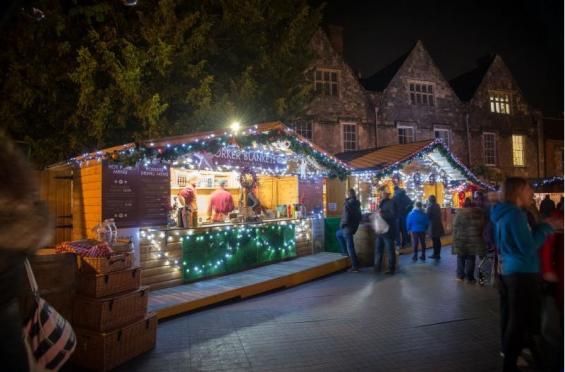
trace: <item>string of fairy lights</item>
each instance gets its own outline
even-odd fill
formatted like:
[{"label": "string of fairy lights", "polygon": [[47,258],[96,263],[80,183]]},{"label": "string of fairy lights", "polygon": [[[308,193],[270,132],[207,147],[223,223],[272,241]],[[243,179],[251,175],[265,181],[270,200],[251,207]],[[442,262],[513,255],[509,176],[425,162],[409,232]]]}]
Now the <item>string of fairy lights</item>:
[{"label": "string of fairy lights", "polygon": [[[197,165],[192,161],[184,158],[193,153],[201,152],[216,153],[219,149],[229,146],[237,146],[243,149],[250,149],[258,152],[265,156],[274,155],[271,146],[275,143],[284,143],[293,154],[313,158],[322,167],[307,171],[306,178],[325,176],[332,178],[336,177],[343,179],[350,173],[351,169],[347,164],[316,148],[308,141],[294,134],[293,129],[282,126],[274,129],[262,130],[256,125],[237,132],[230,132],[226,131],[221,134],[213,133],[193,138],[184,143],[178,144],[165,143],[156,145],[156,142],[127,144],[111,151],[98,151],[82,155],[68,160],[71,165],[82,167],[87,166],[94,162],[100,162],[106,160],[130,166],[141,164],[148,165],[158,163],[179,165],[192,169],[197,169]],[[289,173],[287,167],[263,167],[255,166],[254,170],[263,173],[281,175]],[[238,165],[221,165],[215,164],[204,168],[203,170],[227,170],[238,169]]]},{"label": "string of fairy lights", "polygon": [[[184,278],[190,280],[199,277],[216,275],[226,272],[243,270],[245,266],[278,261],[287,258],[296,256],[296,241],[309,241],[312,235],[310,218],[286,221],[277,221],[247,225],[212,227],[202,230],[195,229],[171,230],[162,231],[153,229],[140,229],[140,238],[142,244],[151,246],[151,259],[162,261],[162,265],[176,272],[180,271]],[[257,253],[257,261],[241,261],[243,256],[249,258],[250,254]],[[177,251],[180,246],[180,255],[176,252],[171,255],[171,251]],[[216,253],[212,258],[211,253]],[[239,258],[241,262],[235,262]]]}]

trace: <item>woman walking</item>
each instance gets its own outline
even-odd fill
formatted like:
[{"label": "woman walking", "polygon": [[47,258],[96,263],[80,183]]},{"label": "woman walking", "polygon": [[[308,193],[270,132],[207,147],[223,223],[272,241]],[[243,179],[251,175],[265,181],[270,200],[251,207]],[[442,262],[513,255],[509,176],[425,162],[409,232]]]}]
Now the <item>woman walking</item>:
[{"label": "woman walking", "polygon": [[476,283],[474,275],[476,256],[482,257],[486,255],[487,247],[482,235],[486,224],[486,220],[484,212],[479,207],[474,207],[470,199],[468,198],[464,201],[463,209],[459,210],[455,218],[453,228],[453,245],[452,243],[453,254],[457,254],[457,281],[467,280],[470,285]]},{"label": "woman walking", "polygon": [[525,210],[530,204],[533,197],[533,190],[524,178],[510,177],[505,180],[502,192],[503,202],[493,206],[491,218],[495,225],[495,233],[496,245],[499,251],[502,265],[501,272],[502,284],[504,289],[501,293],[501,317],[505,323],[503,334],[504,371],[518,371],[516,363],[522,349],[527,346],[539,357],[540,312],[539,271],[540,266],[538,252],[546,237],[554,231],[552,227],[562,225],[562,221],[550,220],[551,226],[546,223],[538,223],[530,227]]}]

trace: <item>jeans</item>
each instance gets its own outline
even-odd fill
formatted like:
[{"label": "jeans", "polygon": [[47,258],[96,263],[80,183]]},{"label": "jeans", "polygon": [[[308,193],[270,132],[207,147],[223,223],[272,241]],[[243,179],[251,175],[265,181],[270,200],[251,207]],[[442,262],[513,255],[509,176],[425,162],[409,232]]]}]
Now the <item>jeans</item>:
[{"label": "jeans", "polygon": [[420,243],[421,251],[421,259],[425,259],[426,242],[425,239],[425,232],[412,232],[412,240],[413,254],[413,258],[417,258],[418,250],[418,243]]},{"label": "jeans", "polygon": [[377,236],[376,243],[374,259],[374,268],[376,271],[380,271],[382,263],[382,259],[385,248],[387,253],[388,258],[387,263],[387,270],[391,272],[395,272],[396,262],[396,254],[393,239],[380,235],[382,236]]},{"label": "jeans", "polygon": [[539,274],[535,273],[518,273],[502,276],[502,281],[504,285],[504,291],[501,292],[501,304],[504,304],[506,308],[506,324],[504,328],[503,341],[504,363],[503,371],[518,371],[516,365],[517,359],[524,347],[528,346],[539,363],[543,362],[542,357],[542,349],[540,333],[540,307]]},{"label": "jeans", "polygon": [[336,231],[336,237],[340,245],[341,250],[342,254],[351,258],[352,263],[352,267],[355,269],[359,267],[358,261],[354,245],[353,235],[346,228],[342,228]]},{"label": "jeans", "polygon": [[441,239],[438,237],[432,237],[433,255],[434,257],[439,258],[441,254]]},{"label": "jeans", "polygon": [[474,275],[475,267],[475,255],[457,255],[457,278],[462,279],[466,279],[470,281],[475,281]]},{"label": "jeans", "polygon": [[398,246],[403,247],[406,245],[410,244],[411,240],[411,237],[407,230],[406,225],[406,216],[402,216],[397,219],[397,226],[398,228],[397,233],[396,242]]}]

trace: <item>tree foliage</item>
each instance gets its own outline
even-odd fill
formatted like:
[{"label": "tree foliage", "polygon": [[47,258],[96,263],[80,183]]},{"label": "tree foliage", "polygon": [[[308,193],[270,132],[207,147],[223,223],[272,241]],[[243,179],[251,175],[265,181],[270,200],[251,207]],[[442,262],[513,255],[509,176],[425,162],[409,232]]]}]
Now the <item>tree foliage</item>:
[{"label": "tree foliage", "polygon": [[309,43],[320,22],[320,9],[313,9],[303,0],[270,1],[266,0],[140,0],[136,7],[126,7],[119,1],[38,0],[34,6],[44,11],[46,17],[38,21],[18,12],[2,25],[0,63],[3,72],[0,76],[0,118],[2,125],[15,137],[30,143],[34,160],[43,165],[83,152],[137,140],[224,127],[231,119],[248,123],[269,120],[283,120],[299,115],[311,98],[311,85],[306,78],[312,58]]}]

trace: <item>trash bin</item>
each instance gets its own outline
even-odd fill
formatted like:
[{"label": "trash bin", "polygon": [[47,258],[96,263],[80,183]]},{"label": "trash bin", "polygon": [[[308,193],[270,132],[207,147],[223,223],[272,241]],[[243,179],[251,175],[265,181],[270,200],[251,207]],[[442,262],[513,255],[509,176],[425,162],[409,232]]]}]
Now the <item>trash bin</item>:
[{"label": "trash bin", "polygon": [[326,217],[324,223],[325,250],[326,252],[330,252],[341,253],[341,250],[338,242],[336,238],[336,233],[339,228],[340,217]]}]

